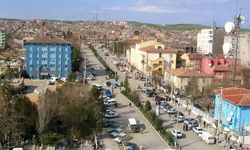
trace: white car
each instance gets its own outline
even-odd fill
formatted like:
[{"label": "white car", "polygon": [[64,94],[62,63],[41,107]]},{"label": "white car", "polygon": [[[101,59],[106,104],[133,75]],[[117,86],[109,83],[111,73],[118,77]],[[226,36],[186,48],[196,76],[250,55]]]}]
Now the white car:
[{"label": "white car", "polygon": [[104,115],[105,118],[114,118],[118,117],[118,113],[114,111],[110,110],[106,110],[106,113]]},{"label": "white car", "polygon": [[183,134],[178,130],[171,130],[171,133],[174,137],[181,138],[183,137]]},{"label": "white car", "polygon": [[122,142],[123,138],[121,137],[117,137],[113,140],[116,142],[120,144]]},{"label": "white car", "polygon": [[184,116],[178,116],[178,119],[177,118],[177,117],[173,120],[177,121],[178,120],[178,122],[183,122],[184,120]]},{"label": "white car", "polygon": [[170,114],[172,114],[176,113],[176,112],[175,108],[171,108],[166,111]]},{"label": "white car", "polygon": [[110,133],[112,136],[116,138],[117,137],[125,137],[127,135],[123,132],[114,131]]},{"label": "white car", "polygon": [[195,133],[199,135],[200,133],[201,135],[203,131],[204,133],[204,130],[200,127],[194,127],[193,130]]}]

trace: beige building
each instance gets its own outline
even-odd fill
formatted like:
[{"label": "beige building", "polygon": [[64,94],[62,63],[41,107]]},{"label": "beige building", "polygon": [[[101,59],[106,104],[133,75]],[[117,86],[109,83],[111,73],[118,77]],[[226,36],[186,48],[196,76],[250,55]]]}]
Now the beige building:
[{"label": "beige building", "polygon": [[127,50],[126,56],[128,61],[131,66],[133,66],[139,71],[145,74],[151,75],[158,74],[156,75],[161,75],[163,76],[166,69],[175,68],[176,68],[176,51],[171,49],[167,49],[164,45],[160,43],[155,40],[150,40],[152,41],[148,41],[137,44],[133,47],[132,48]]},{"label": "beige building", "polygon": [[166,83],[170,84],[172,80],[174,85],[172,85],[176,88],[184,90],[185,87],[192,78],[196,78],[198,82],[200,92],[201,91],[203,91],[205,87],[209,87],[211,84],[213,77],[213,75],[204,73],[204,72],[199,71],[190,69],[171,69],[173,70],[169,70],[165,71],[164,78],[165,83]]}]

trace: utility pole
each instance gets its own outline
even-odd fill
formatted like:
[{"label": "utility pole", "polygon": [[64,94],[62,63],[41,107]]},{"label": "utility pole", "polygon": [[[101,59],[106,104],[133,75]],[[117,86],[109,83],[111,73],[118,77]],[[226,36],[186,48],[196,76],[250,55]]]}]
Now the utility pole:
[{"label": "utility pole", "polygon": [[219,112],[218,117],[217,130],[217,135],[219,136],[221,125],[221,121],[222,107],[223,91],[223,87],[221,87],[221,94],[220,92],[221,95],[219,105],[218,114]]},{"label": "utility pole", "polygon": [[[178,123],[179,115],[179,111],[177,109],[177,118],[176,119],[177,121],[175,129],[175,141],[176,139],[175,143],[175,147],[177,150],[177,137]],[[178,105],[176,106],[178,107]],[[178,109],[179,109],[180,108],[178,108]]]},{"label": "utility pole", "polygon": [[87,64],[86,55],[84,55],[84,66],[83,79],[83,83],[85,83],[86,77]]}]

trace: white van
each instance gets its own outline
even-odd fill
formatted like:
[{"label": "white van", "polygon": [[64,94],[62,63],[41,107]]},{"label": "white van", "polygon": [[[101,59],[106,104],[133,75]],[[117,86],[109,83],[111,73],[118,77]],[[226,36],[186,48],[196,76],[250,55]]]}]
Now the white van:
[{"label": "white van", "polygon": [[204,132],[201,133],[203,134],[200,134],[201,139],[207,143],[208,144],[215,144],[216,140],[215,142],[215,136],[213,136],[213,135],[209,133],[204,131]]},{"label": "white van", "polygon": [[140,130],[139,126],[135,118],[128,118],[128,125],[129,129],[133,132],[139,132]]},{"label": "white van", "polygon": [[115,99],[113,98],[114,99],[109,99],[104,101],[104,105],[111,106],[118,104],[117,103]]}]

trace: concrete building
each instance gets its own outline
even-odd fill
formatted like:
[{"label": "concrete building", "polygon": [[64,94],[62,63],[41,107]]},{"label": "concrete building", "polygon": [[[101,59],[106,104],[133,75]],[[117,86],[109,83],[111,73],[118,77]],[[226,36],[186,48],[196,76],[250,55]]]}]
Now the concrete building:
[{"label": "concrete building", "polygon": [[175,85],[172,85],[176,88],[181,89],[179,90],[184,90],[184,88],[192,78],[196,78],[199,86],[199,90],[202,91],[205,89],[203,88],[209,87],[211,84],[213,77],[213,75],[204,73],[204,72],[199,71],[191,69],[186,69],[178,68],[180,69],[176,69],[168,70],[165,72],[164,79],[165,82],[171,84],[171,82]]},{"label": "concrete building", "polygon": [[[250,58],[249,60],[250,56],[250,33],[243,33],[245,34],[241,34],[240,33],[239,38],[238,53],[237,58],[239,58],[242,65],[244,65],[248,68],[250,68]],[[232,42],[233,40],[231,36],[225,36],[224,43],[232,43],[230,44],[234,43]],[[235,54],[230,54],[232,55],[233,55]],[[229,55],[229,54],[225,54],[228,55]]]},{"label": "concrete building", "polygon": [[5,34],[2,32],[0,32],[0,50],[3,49],[5,49]]},{"label": "concrete building", "polygon": [[31,40],[25,43],[26,51],[26,70],[31,78],[40,79],[38,78],[43,79],[53,77],[66,77],[66,79],[71,71],[71,43],[60,38],[51,36],[49,37],[36,38],[33,40]]},{"label": "concrete building", "polygon": [[221,120],[222,127],[224,127],[224,129],[228,131],[229,130],[233,131],[237,133],[241,133],[242,129],[242,127],[250,124],[250,116],[249,118],[250,110],[250,90],[244,88],[230,87],[232,88],[227,88],[216,90],[215,91],[215,101],[214,114],[214,118],[218,120]]},{"label": "concrete building", "polygon": [[202,29],[197,35],[197,52],[204,54],[222,54],[222,49],[224,38],[224,31],[220,29],[215,28],[213,29]]},{"label": "concrete building", "polygon": [[151,75],[155,75],[155,74],[163,76],[165,71],[165,69],[176,68],[176,51],[171,49],[167,49],[164,45],[160,43],[155,40],[150,40],[152,41],[148,41],[137,44],[133,47],[132,48],[127,50],[126,56],[128,61],[131,66],[133,66],[139,71],[145,74]]}]

